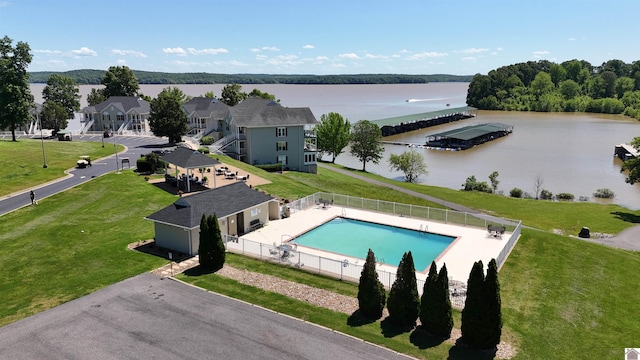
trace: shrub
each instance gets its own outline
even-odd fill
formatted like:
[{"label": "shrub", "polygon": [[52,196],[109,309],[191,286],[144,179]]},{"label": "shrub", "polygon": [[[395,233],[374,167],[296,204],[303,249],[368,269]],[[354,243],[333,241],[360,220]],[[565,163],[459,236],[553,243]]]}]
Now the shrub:
[{"label": "shrub", "polygon": [[204,147],[199,147],[198,151],[201,153],[205,154],[209,154],[210,152],[209,148],[202,146]]},{"label": "shrub", "polygon": [[540,199],[545,200],[549,200],[553,199],[553,194],[549,191],[545,189],[543,189],[540,194]]},{"label": "shrub", "polygon": [[153,172],[151,166],[151,165],[147,160],[143,158],[140,158],[136,160],[136,171],[140,173],[151,173]]},{"label": "shrub", "polygon": [[435,313],[436,309],[436,290],[438,274],[435,262],[433,260],[427,278],[423,286],[423,291],[420,303],[420,315],[419,315],[422,326],[426,331],[432,333],[436,315]]},{"label": "shrub", "polygon": [[523,192],[521,189],[517,188],[512,188],[510,191],[510,196],[516,198],[521,198],[523,194]]},{"label": "shrub", "polygon": [[224,264],[226,256],[226,250],[222,238],[217,218],[215,214],[207,217],[203,214],[200,225],[200,242],[198,251],[199,255],[199,262],[201,267],[206,270],[216,271],[221,269]]},{"label": "shrub", "polygon": [[484,331],[483,304],[483,294],[484,270],[482,261],[476,261],[471,269],[467,285],[467,295],[464,308],[462,312],[462,322],[461,329],[463,341],[470,346],[477,347],[481,344]]},{"label": "shrub", "polygon": [[574,195],[570,193],[558,193],[555,197],[559,200],[572,201],[574,200]]},{"label": "shrub", "polygon": [[485,317],[484,335],[482,348],[493,348],[499,344],[500,342],[502,326],[501,307],[501,302],[500,287],[498,279],[498,271],[495,259],[492,259],[489,263],[483,289],[483,299],[486,305],[484,313]]},{"label": "shrub", "polygon": [[430,332],[434,335],[447,339],[450,337],[453,326],[452,310],[450,298],[448,272],[445,264],[444,263],[437,277],[435,289],[436,291],[435,314],[436,315]]},{"label": "shrub", "polygon": [[268,172],[279,172],[283,170],[287,171],[289,168],[285,166],[283,169],[282,164],[262,164],[260,165],[255,165],[255,167],[262,169]]},{"label": "shrub", "polygon": [[205,136],[200,139],[200,144],[203,145],[211,145],[215,142],[213,137],[209,136]]},{"label": "shrub", "polygon": [[377,271],[376,270],[376,264],[374,252],[370,249],[369,249],[364,266],[362,270],[358,288],[358,296],[359,310],[367,317],[374,319],[379,319],[382,315],[386,300],[386,292],[383,285],[379,280]]},{"label": "shrub", "polygon": [[397,270],[396,280],[394,282],[389,293],[389,297],[387,303],[387,307],[389,311],[389,319],[391,323],[402,326],[414,326],[419,313],[420,301],[417,288],[417,284],[414,264],[411,251],[404,253]]},{"label": "shrub", "polygon": [[493,192],[493,188],[486,182],[480,182],[472,175],[466,179],[465,184],[462,185],[464,191],[479,191],[483,192],[492,193]]},{"label": "shrub", "polygon": [[615,195],[614,192],[607,188],[599,188],[601,189],[597,189],[593,196],[599,198],[607,198],[609,199],[614,198]]}]

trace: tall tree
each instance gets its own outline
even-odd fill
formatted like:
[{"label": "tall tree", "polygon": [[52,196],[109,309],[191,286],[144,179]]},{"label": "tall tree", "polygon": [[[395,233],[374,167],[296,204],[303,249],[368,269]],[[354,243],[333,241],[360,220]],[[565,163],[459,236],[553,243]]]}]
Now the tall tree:
[{"label": "tall tree", "polygon": [[432,325],[430,333],[443,338],[449,338],[453,327],[453,323],[452,310],[449,289],[449,285],[448,272],[445,264],[444,263],[437,277],[435,289],[435,318]]},{"label": "tall tree", "polygon": [[58,132],[62,129],[65,129],[68,125],[68,113],[64,107],[59,103],[48,100],[44,102],[41,113],[41,124],[42,128],[52,129],[54,134]]},{"label": "tall tree", "polygon": [[80,110],[80,100],[81,96],[79,93],[79,88],[73,78],[57,74],[52,74],[47,81],[47,85],[43,88],[43,96],[45,103],[48,101],[59,104],[66,112],[66,119],[72,118],[74,113]]},{"label": "tall tree", "polygon": [[317,144],[319,152],[332,155],[332,163],[334,163],[337,156],[341,154],[343,150],[349,143],[351,126],[348,120],[344,118],[339,114],[331,111],[330,113],[321,115],[320,121],[315,128],[318,144]]},{"label": "tall tree", "polygon": [[228,84],[224,86],[221,92],[221,101],[226,104],[230,106],[234,106],[236,105],[248,97],[248,94],[242,91],[241,85],[234,83],[232,84]]},{"label": "tall tree", "polygon": [[369,250],[362,270],[358,287],[358,292],[357,296],[359,305],[359,310],[366,316],[373,319],[379,319],[382,315],[386,300],[386,292],[383,285],[379,280],[378,274],[376,270],[376,264],[374,252],[370,249]]},{"label": "tall tree", "polygon": [[437,303],[436,290],[438,275],[437,267],[435,262],[433,260],[426,280],[423,287],[423,291],[420,302],[420,315],[419,315],[422,326],[428,333],[433,333],[434,324],[437,314],[436,316]]},{"label": "tall tree", "polygon": [[408,151],[406,151],[399,155],[395,154],[391,154],[389,160],[389,164],[392,171],[400,171],[404,173],[405,181],[411,183],[415,181],[419,176],[427,173],[427,167],[423,155],[412,149]]},{"label": "tall tree", "polygon": [[366,172],[366,162],[372,162],[378,164],[383,155],[384,148],[381,142],[382,135],[379,126],[376,124],[367,120],[361,120],[355,123],[350,139],[351,143],[351,147],[350,151],[352,155],[358,158],[363,164],[362,170]]},{"label": "tall tree", "polygon": [[210,270],[213,269],[213,263],[214,241],[212,235],[212,233],[209,228],[209,224],[206,216],[203,213],[200,224],[199,243],[198,254],[200,267],[206,270]]},{"label": "tall tree", "polygon": [[496,346],[500,343],[502,326],[501,306],[500,283],[499,285],[497,264],[494,258],[489,263],[483,289],[484,294],[483,297],[486,305],[484,312],[485,318],[484,335],[484,348],[492,348]]},{"label": "tall tree", "polygon": [[389,297],[387,303],[387,307],[389,311],[389,320],[396,325],[405,326],[414,326],[419,313],[420,305],[420,300],[417,288],[414,263],[411,252],[404,253],[397,270],[396,279],[393,284],[389,293]]},{"label": "tall tree", "polygon": [[279,103],[281,99],[276,99],[275,95],[270,94],[266,92],[263,92],[256,88],[254,88],[248,95],[248,97],[253,97],[265,99],[273,100]]},{"label": "tall tree", "polygon": [[[624,181],[632,185],[640,181],[640,157],[636,157],[631,159],[624,161],[622,165],[621,171],[627,171],[628,175],[626,177]],[[634,137],[630,144],[637,150],[640,151],[640,137]]]},{"label": "tall tree", "polygon": [[498,171],[494,171],[489,175],[489,179],[494,193],[496,193],[499,184],[499,180],[497,179],[499,175]]},{"label": "tall tree", "polygon": [[484,325],[484,314],[483,299],[484,293],[483,289],[484,281],[484,269],[482,261],[476,261],[471,269],[467,285],[467,293],[464,308],[462,312],[462,324],[461,328],[463,341],[470,346],[478,348],[483,348]]},{"label": "tall tree", "polygon": [[92,88],[90,92],[87,96],[87,101],[89,106],[94,106],[105,101],[107,98],[105,97],[103,89],[100,89]]},{"label": "tall tree", "polygon": [[111,66],[105,74],[100,83],[105,86],[102,92],[106,99],[113,96],[138,96],[139,86],[138,80],[132,70],[126,66]]},{"label": "tall tree", "polygon": [[215,271],[222,269],[226,258],[226,249],[222,237],[217,216],[214,214],[208,217],[207,219],[209,231],[213,241],[212,264],[212,270]]},{"label": "tall tree", "polygon": [[150,108],[149,124],[152,131],[156,136],[167,136],[170,143],[180,142],[182,138],[188,131],[188,120],[186,115],[182,108],[185,97],[184,93],[177,87],[173,88],[169,87],[163,89],[158,95],[158,97],[152,100],[150,104]]},{"label": "tall tree", "polygon": [[32,57],[29,45],[24,42],[17,42],[15,48],[13,45],[13,40],[5,35],[0,41],[0,129],[9,129],[12,134],[12,141],[16,141],[15,130],[28,122],[31,118],[30,111],[33,107],[33,97],[31,94],[29,84],[29,76],[26,69],[32,61]]}]

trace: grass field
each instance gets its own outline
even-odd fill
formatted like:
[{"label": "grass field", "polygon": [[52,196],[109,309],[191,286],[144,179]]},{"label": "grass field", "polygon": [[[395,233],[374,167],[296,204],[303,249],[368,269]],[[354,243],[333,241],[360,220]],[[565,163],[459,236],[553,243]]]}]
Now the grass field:
[{"label": "grass field", "polygon": [[[584,224],[594,231],[614,233],[638,223],[640,213],[615,206],[578,203],[555,203],[464,192],[393,182],[437,197],[511,218],[522,219],[524,224],[544,230],[523,229],[521,239],[500,272],[505,339],[518,347],[517,359],[621,358],[625,347],[636,346],[640,328],[636,314],[640,313],[640,254],[614,249],[551,233],[545,230],[559,229],[569,232]],[[152,224],[141,218],[175,201],[175,197],[156,188],[131,172],[126,171],[121,175],[107,175],[47,199],[38,206],[25,208],[0,217],[0,302],[4,305],[0,310],[0,325],[4,325],[129,277],[165,264],[165,260],[127,250],[127,244],[153,237]],[[364,324],[346,316],[240,284],[212,275],[181,276],[207,288],[313,321],[422,358],[478,358],[478,354],[468,353],[447,343],[438,344],[417,334],[398,332],[378,322]],[[325,191],[398,201],[401,194],[363,183],[323,169],[319,175],[294,173],[272,174],[252,171],[274,182],[263,187],[273,194],[288,198],[294,198],[318,191]],[[291,269],[274,270],[266,264],[229,256],[229,263],[253,271],[266,272],[345,294],[354,294],[353,285],[317,277]],[[406,197],[401,201],[424,205],[424,201]],[[0,168],[0,176],[6,176],[7,168]]]}]

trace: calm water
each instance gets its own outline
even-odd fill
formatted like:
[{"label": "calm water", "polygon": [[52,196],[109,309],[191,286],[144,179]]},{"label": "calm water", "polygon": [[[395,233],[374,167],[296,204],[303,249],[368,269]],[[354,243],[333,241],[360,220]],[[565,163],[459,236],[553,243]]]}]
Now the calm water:
[{"label": "calm water", "polygon": [[[450,124],[386,138],[415,143],[424,143],[426,135],[470,124],[498,121],[514,125],[514,134],[466,151],[455,152],[418,149],[425,157],[430,173],[418,180],[426,184],[459,189],[469,175],[475,175],[479,181],[488,181],[488,175],[495,170],[499,172],[499,190],[507,194],[514,186],[530,193],[534,194],[534,179],[539,176],[543,179],[543,188],[555,193],[567,192],[594,200],[592,194],[597,188],[610,188],[616,195],[612,202],[634,209],[640,209],[640,185],[632,186],[624,183],[624,174],[620,174],[620,161],[613,157],[614,146],[619,143],[629,142],[635,136],[640,136],[640,122],[619,116],[588,114],[556,114],[480,111],[477,118],[464,123]],[[444,109],[448,103],[452,107],[465,106],[468,83],[432,83],[426,84],[382,85],[243,85],[243,90],[248,92],[255,88],[275,95],[285,107],[309,107],[317,118],[329,112],[337,112],[353,122],[363,119],[374,120],[384,118]],[[401,178],[402,174],[389,171],[387,160],[391,153],[401,153],[407,149],[403,146],[386,145],[384,159],[378,164],[367,163],[367,170],[390,178]],[[219,95],[224,84],[211,85],[178,85],[187,95],[200,96],[210,90]],[[362,169],[362,164],[350,156],[348,151],[337,158],[336,163]],[[154,97],[167,85],[141,85],[141,92]],[[31,85],[36,102],[42,102],[41,93],[44,85]],[[84,86],[80,87],[82,106],[86,106],[86,96],[94,86]]]},{"label": "calm water", "polygon": [[[358,258],[365,258],[369,248],[373,250],[380,261],[397,267],[405,252],[411,251],[413,256],[416,270],[423,271],[453,242],[454,238],[437,234],[420,232],[412,230],[351,219],[336,218],[306,233],[295,238],[295,242],[301,245]],[[349,234],[349,240],[344,242],[344,234]]]}]

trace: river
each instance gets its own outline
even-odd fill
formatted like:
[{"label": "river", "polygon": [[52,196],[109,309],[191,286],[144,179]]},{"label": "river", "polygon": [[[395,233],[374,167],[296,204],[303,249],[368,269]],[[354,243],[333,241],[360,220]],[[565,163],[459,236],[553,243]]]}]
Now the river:
[{"label": "river", "polygon": [[[506,112],[479,111],[477,117],[460,123],[449,124],[394,136],[384,139],[424,144],[426,135],[472,124],[499,122],[514,125],[514,132],[510,135],[465,151],[454,152],[423,149],[415,149],[424,155],[429,173],[418,180],[422,183],[459,190],[467,177],[473,175],[480,181],[488,181],[488,175],[495,170],[499,172],[499,190],[506,194],[515,186],[530,194],[535,194],[534,182],[537,177],[543,180],[542,188],[555,194],[565,192],[574,194],[577,200],[581,195],[595,201],[592,194],[599,188],[608,188],[616,194],[613,200],[597,200],[601,202],[612,202],[635,210],[640,208],[640,185],[630,185],[624,182],[625,175],[620,172],[621,162],[613,157],[614,146],[619,143],[629,142],[635,136],[640,136],[640,122],[621,116],[590,114]],[[465,106],[468,83],[431,83],[425,84],[361,85],[243,85],[243,91],[250,92],[254,87],[275,95],[285,107],[309,107],[319,121],[322,114],[336,112],[353,122],[363,119],[372,120],[445,109],[448,103],[451,108]],[[384,159],[378,164],[367,163],[367,171],[391,178],[401,178],[402,174],[390,171],[387,160],[390,154],[406,151],[406,146],[386,145]],[[219,96],[224,84],[176,85],[187,95],[200,96],[209,90]],[[335,159],[338,164],[361,169],[361,164],[347,152]],[[155,97],[166,85],[141,85],[141,93]],[[42,103],[42,84],[31,84],[32,92],[37,102]],[[83,84],[80,88],[82,106],[86,106],[86,96],[94,86]]]}]

